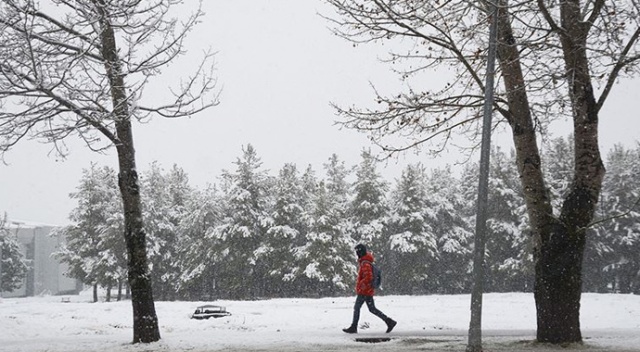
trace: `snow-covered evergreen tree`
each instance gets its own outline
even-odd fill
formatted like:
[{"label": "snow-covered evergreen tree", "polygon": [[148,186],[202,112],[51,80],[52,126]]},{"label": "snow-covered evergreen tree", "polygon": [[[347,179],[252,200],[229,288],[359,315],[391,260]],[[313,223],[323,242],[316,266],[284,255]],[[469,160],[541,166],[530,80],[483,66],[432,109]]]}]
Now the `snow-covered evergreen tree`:
[{"label": "snow-covered evergreen tree", "polygon": [[296,283],[297,265],[295,255],[295,249],[301,245],[306,227],[307,215],[305,210],[306,196],[301,177],[294,164],[285,164],[276,179],[272,191],[274,202],[270,217],[271,221],[259,253],[257,253],[257,259],[263,262],[268,269],[267,276],[263,279],[267,281],[266,289],[269,296],[286,296],[293,292]]},{"label": "snow-covered evergreen tree", "polygon": [[66,237],[66,243],[54,254],[62,261],[69,265],[69,276],[80,280],[84,283],[90,285],[99,285],[109,288],[115,287],[125,281],[126,275],[126,253],[123,234],[123,215],[121,199],[118,192],[116,171],[107,166],[99,167],[93,162],[89,169],[84,169],[82,178],[76,192],[70,194],[71,198],[77,200],[78,204],[70,215],[71,225],[58,229],[57,233]]},{"label": "snow-covered evergreen tree", "polygon": [[310,261],[311,253],[307,252],[308,246],[308,234],[313,223],[313,214],[315,207],[316,196],[321,182],[317,179],[316,172],[311,165],[307,165],[306,169],[300,178],[301,194],[300,204],[302,208],[302,211],[300,235],[295,238],[292,243],[293,264],[283,279],[288,282],[290,288],[294,294],[301,295],[308,295],[313,293],[309,286],[310,280],[305,274],[306,267]]},{"label": "snow-covered evergreen tree", "polygon": [[185,206],[186,211],[179,224],[177,231],[181,234],[178,239],[178,261],[181,275],[177,282],[180,298],[209,300],[215,296],[215,289],[217,282],[215,274],[215,262],[212,257],[216,244],[208,234],[212,233],[213,229],[221,223],[222,211],[222,200],[215,186],[210,185],[202,191],[195,190]]},{"label": "snow-covered evergreen tree", "polygon": [[436,292],[449,294],[456,293],[468,292],[469,278],[471,272],[473,233],[472,224],[468,222],[461,210],[466,202],[461,193],[460,181],[454,178],[450,166],[442,169],[433,169],[427,183],[427,193],[430,216],[436,217],[431,227],[437,239],[438,256],[439,260],[433,263],[429,270],[438,274],[430,276],[429,286],[436,288]]},{"label": "snow-covered evergreen tree", "polygon": [[304,288],[306,295],[320,295],[331,296],[348,292],[354,282],[355,270],[352,251],[354,243],[346,231],[346,218],[349,187],[347,179],[349,172],[344,162],[339,160],[337,155],[333,154],[325,165],[326,179],[317,183],[314,179],[312,169],[308,168],[303,177],[303,184],[306,190],[310,188],[314,189],[312,201],[308,207],[307,228],[304,238],[304,243],[295,248],[297,265],[296,274],[298,287]]},{"label": "snow-covered evergreen tree", "polygon": [[235,172],[224,171],[222,175],[225,208],[222,215],[221,224],[215,227],[209,236],[215,243],[214,259],[216,267],[216,275],[218,279],[217,290],[222,296],[236,298],[253,298],[262,296],[266,293],[265,278],[270,269],[266,267],[266,263],[258,260],[257,256],[264,252],[263,245],[267,229],[271,226],[271,221],[268,215],[269,203],[267,188],[270,181],[267,172],[262,169],[262,162],[252,145],[248,145],[243,151],[243,156],[235,162],[237,168]]},{"label": "snow-covered evergreen tree", "polygon": [[[306,215],[306,223],[308,223],[308,219],[309,215],[313,208],[314,199],[318,189],[319,181],[316,175],[316,172],[312,166],[313,165],[308,165],[301,177],[301,181],[303,194],[302,201],[302,205]],[[296,244],[298,245],[305,244],[301,242]],[[303,232],[307,233],[307,228]]]},{"label": "snow-covered evergreen tree", "polygon": [[607,157],[607,173],[604,180],[602,200],[600,204],[602,220],[595,228],[594,240],[589,239],[593,244],[594,257],[603,259],[598,262],[599,266],[593,269],[595,275],[602,275],[598,289],[603,291],[608,283],[615,291],[640,294],[640,182],[638,178],[640,171],[640,145],[634,150],[629,150],[620,145],[616,145]]},{"label": "snow-covered evergreen tree", "polygon": [[150,167],[149,171],[143,174],[141,183],[142,191],[143,213],[147,235],[147,251],[155,297],[161,300],[173,300],[180,284],[181,269],[179,265],[180,261],[180,247],[182,234],[179,230],[180,221],[187,215],[187,205],[193,195],[193,190],[189,185],[188,175],[175,164],[169,172],[164,171],[160,165],[154,162]]},{"label": "snow-covered evergreen tree", "polygon": [[353,284],[356,269],[354,264],[352,251],[353,241],[345,234],[341,216],[342,212],[340,207],[336,203],[336,197],[327,189],[324,182],[320,182],[317,187],[309,219],[308,231],[305,235],[306,244],[297,248],[296,257],[301,271],[298,276],[299,287],[305,287],[305,295],[333,296],[346,293]]},{"label": "snow-covered evergreen tree", "polygon": [[6,218],[7,219],[6,213],[3,218],[0,218],[0,259],[2,260],[0,274],[0,291],[12,291],[20,287],[26,277],[28,269],[27,261],[25,259],[21,251],[16,238],[7,226]]},{"label": "snow-covered evergreen tree", "polygon": [[468,162],[464,166],[460,176],[459,184],[461,195],[465,200],[464,206],[458,211],[465,217],[467,222],[471,224],[475,224],[475,218],[477,210],[477,203],[479,179],[479,168],[477,163]]},{"label": "snow-covered evergreen tree", "polygon": [[[99,244],[100,248],[107,248],[114,254],[104,258],[104,260],[109,260],[111,266],[117,269],[118,274],[114,277],[106,287],[111,288],[117,285],[118,300],[122,299],[123,292],[122,291],[124,286],[128,286],[127,275],[127,264],[128,258],[126,245],[122,235],[124,232],[124,215],[120,198],[116,192],[112,202],[107,203],[108,214],[103,225],[100,229],[102,236]],[[107,289],[107,300],[110,300],[111,291]],[[114,177],[113,181],[116,181]]]},{"label": "snow-covered evergreen tree", "polygon": [[437,289],[433,287],[435,274],[434,268],[438,259],[438,248],[437,237],[434,227],[437,220],[437,214],[430,208],[427,190],[427,179],[426,170],[422,164],[407,165],[403,171],[394,188],[390,198],[390,215],[388,225],[389,230],[387,240],[388,252],[381,264],[385,269],[385,277],[383,287],[391,293],[410,294],[416,292],[432,292]]},{"label": "snow-covered evergreen tree", "polygon": [[341,217],[346,215],[350,192],[349,191],[350,187],[347,179],[350,173],[349,169],[346,167],[345,162],[340,160],[338,156],[334,153],[325,164],[323,164],[326,174],[324,184],[326,188],[327,194]]},{"label": "snow-covered evergreen tree", "polygon": [[356,166],[356,178],[355,182],[352,186],[353,192],[353,198],[351,201],[348,212],[348,231],[356,243],[362,243],[366,245],[374,251],[376,260],[381,260],[384,254],[386,248],[383,236],[385,229],[385,221],[388,215],[388,207],[386,197],[388,190],[388,184],[377,171],[377,161],[370,151],[364,149],[361,154],[361,160],[360,164]]},{"label": "snow-covered evergreen tree", "polygon": [[486,290],[495,292],[516,291],[531,291],[533,287],[533,260],[529,237],[527,215],[523,196],[514,160],[515,156],[512,150],[508,155],[499,148],[491,150],[491,160],[488,202],[486,252],[486,273],[487,279]]}]

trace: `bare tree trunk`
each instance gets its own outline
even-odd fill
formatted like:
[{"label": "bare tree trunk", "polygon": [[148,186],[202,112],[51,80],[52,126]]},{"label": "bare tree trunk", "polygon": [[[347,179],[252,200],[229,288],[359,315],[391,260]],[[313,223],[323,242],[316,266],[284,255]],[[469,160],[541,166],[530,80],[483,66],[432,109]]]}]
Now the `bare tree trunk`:
[{"label": "bare tree trunk", "polygon": [[[141,342],[145,343],[158,341],[160,336],[154,302],[151,282],[148,271],[146,247],[146,235],[143,228],[141,206],[138,179],[135,164],[133,147],[124,148],[125,143],[117,147],[120,164],[119,185],[123,200],[125,219],[125,238],[128,256],[128,279],[131,290],[131,297],[133,309],[134,331],[133,343]],[[131,136],[130,121],[122,122],[118,123],[118,136],[122,139],[123,134]]]},{"label": "bare tree trunk", "polygon": [[160,336],[147,260],[146,243],[146,236],[143,226],[140,190],[136,165],[129,103],[124,81],[124,76],[118,54],[114,31],[109,20],[108,14],[104,12],[106,7],[103,0],[93,0],[100,14],[102,54],[104,59],[111,92],[115,117],[115,125],[117,140],[116,147],[119,165],[119,186],[123,202],[125,229],[124,234],[128,257],[128,279],[132,294],[134,343],[148,343],[158,341]]},{"label": "bare tree trunk", "polygon": [[99,285],[95,284],[93,286],[93,301],[94,303],[98,302],[98,286]]},{"label": "bare tree trunk", "polygon": [[597,107],[590,82],[587,57],[584,42],[580,44],[570,38],[580,38],[577,33],[562,41],[568,78],[570,83],[572,107],[574,112],[575,154],[575,170],[573,183],[564,201],[559,218],[554,217],[542,172],[534,127],[527,101],[524,78],[519,62],[519,56],[506,10],[502,8],[503,17],[499,23],[499,57],[509,102],[509,113],[507,117],[512,128],[518,166],[534,240],[535,280],[534,294],[537,312],[537,340],[541,342],[562,343],[582,341],[579,317],[582,279],[581,274],[585,243],[585,228],[592,220],[600,191],[604,172],[597,139]]},{"label": "bare tree trunk", "polygon": [[499,46],[498,50],[500,62],[504,75],[505,88],[508,93],[509,111],[508,119],[512,129],[518,169],[521,180],[534,240],[536,277],[534,290],[537,310],[537,339],[542,342],[572,342],[581,340],[578,313],[580,296],[573,293],[574,283],[566,280],[569,274],[581,269],[581,264],[576,262],[576,253],[582,253],[578,243],[569,245],[558,221],[553,216],[552,208],[543,176],[534,126],[525,89],[525,81],[519,61],[519,56],[506,8],[500,8],[502,15],[499,21]]},{"label": "bare tree trunk", "polygon": [[503,74],[509,109],[506,117],[511,127],[515,146],[517,167],[520,177],[531,228],[534,233],[548,232],[553,221],[552,208],[547,188],[544,181],[540,155],[533,120],[525,87],[525,81],[520,61],[520,54],[514,38],[507,7],[499,7],[498,34],[498,58]]},{"label": "bare tree trunk", "polygon": [[[542,237],[536,252],[536,287],[535,292],[538,322],[538,340],[542,342],[560,343],[581,341],[579,312],[582,286],[582,265],[586,241],[585,230],[593,218],[601,190],[605,169],[599,152],[598,135],[598,107],[593,90],[586,48],[586,40],[592,21],[583,22],[580,5],[577,1],[567,1],[561,3],[562,28],[558,27],[542,4],[542,10],[552,28],[559,36],[561,42],[565,65],[565,74],[569,85],[573,116],[575,160],[574,178],[568,194],[564,200],[558,223],[548,237]],[[595,5],[592,16],[597,15],[601,8],[601,3]]]},{"label": "bare tree trunk", "polygon": [[537,319],[537,341],[542,342],[558,343],[577,342],[582,340],[579,315],[581,294],[581,277],[582,263],[585,241],[584,231],[580,233],[572,233],[565,226],[558,224],[535,249],[535,270],[536,276],[534,294],[536,303]]}]

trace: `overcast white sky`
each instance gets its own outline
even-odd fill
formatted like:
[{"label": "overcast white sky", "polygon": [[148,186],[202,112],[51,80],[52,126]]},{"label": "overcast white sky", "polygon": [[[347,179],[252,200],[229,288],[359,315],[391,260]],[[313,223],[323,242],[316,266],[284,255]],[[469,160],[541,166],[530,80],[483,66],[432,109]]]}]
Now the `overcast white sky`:
[{"label": "overcast white sky", "polygon": [[[369,82],[388,86],[398,84],[386,65],[376,60],[386,52],[387,47],[361,46],[355,47],[330,33],[327,21],[316,14],[331,12],[321,0],[206,0],[204,4],[207,15],[192,35],[189,48],[191,54],[199,56],[201,50],[209,47],[218,52],[216,57],[219,81],[222,88],[221,104],[195,117],[178,120],[155,120],[145,125],[135,127],[134,134],[139,168],[143,171],[155,160],[168,169],[174,163],[186,170],[195,187],[215,182],[222,169],[234,169],[233,161],[241,155],[241,148],[250,143],[255,147],[266,168],[274,175],[284,163],[294,162],[302,169],[311,163],[321,175],[323,163],[335,152],[350,165],[358,163],[361,149],[370,146],[365,135],[334,126],[335,116],[329,102],[364,104],[373,98]],[[95,161],[102,165],[115,166],[115,152],[101,155],[90,152],[78,142],[71,142],[72,154],[63,161],[49,154],[50,146],[25,141],[6,155],[7,165],[0,165],[0,212],[6,212],[11,219],[52,224],[65,224],[69,213],[76,203],[67,197],[78,184],[82,170]],[[601,138],[604,152],[618,141],[631,146],[638,137],[638,109],[640,105],[640,87],[638,81],[618,84],[601,115]],[[383,167],[382,173],[389,178],[397,176],[407,163],[420,160],[427,165],[440,165],[460,159],[455,152],[436,161],[429,156],[408,155]],[[190,65],[185,61],[172,67],[177,70]]]}]

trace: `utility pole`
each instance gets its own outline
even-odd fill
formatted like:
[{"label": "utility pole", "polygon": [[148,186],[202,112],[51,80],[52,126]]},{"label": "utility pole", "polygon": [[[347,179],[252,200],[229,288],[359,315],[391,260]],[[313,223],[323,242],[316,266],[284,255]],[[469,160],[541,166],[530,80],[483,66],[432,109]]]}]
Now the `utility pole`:
[{"label": "utility pole", "polygon": [[[3,263],[3,250],[6,239],[7,241],[6,237],[2,236],[2,233],[0,232],[0,299],[1,301],[3,294],[3,287],[2,283],[3,271],[2,265]],[[0,225],[3,226],[7,223],[6,222],[1,220],[0,220]],[[3,230],[0,227],[0,231]],[[5,235],[7,235],[6,232]]]},{"label": "utility pole", "polygon": [[2,283],[2,270],[3,254],[4,240],[3,240],[1,241],[0,242],[0,300],[2,297],[3,292]]},{"label": "utility pole", "polygon": [[482,138],[481,145],[480,170],[478,191],[476,225],[476,230],[474,242],[474,264],[473,268],[474,282],[471,299],[471,315],[468,339],[467,352],[482,352],[482,303],[485,271],[484,264],[486,228],[488,197],[488,185],[490,157],[491,123],[494,98],[494,84],[497,37],[498,7],[494,0],[490,0],[484,3],[490,16],[490,28],[486,75]]}]

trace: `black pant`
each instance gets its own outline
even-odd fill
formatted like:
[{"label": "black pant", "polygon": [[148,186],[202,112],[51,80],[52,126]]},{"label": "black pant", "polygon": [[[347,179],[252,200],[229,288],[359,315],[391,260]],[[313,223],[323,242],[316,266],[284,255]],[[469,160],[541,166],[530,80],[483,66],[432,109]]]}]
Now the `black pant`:
[{"label": "black pant", "polygon": [[386,322],[388,318],[387,316],[375,307],[373,296],[358,295],[354,307],[354,312],[353,316],[352,327],[357,327],[360,315],[360,310],[365,301],[370,312]]}]

